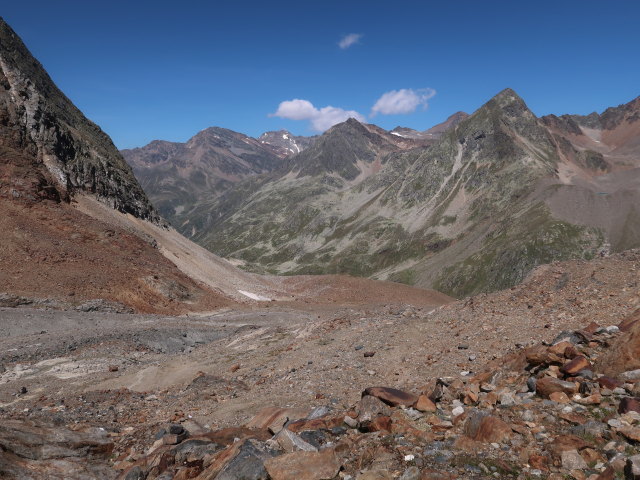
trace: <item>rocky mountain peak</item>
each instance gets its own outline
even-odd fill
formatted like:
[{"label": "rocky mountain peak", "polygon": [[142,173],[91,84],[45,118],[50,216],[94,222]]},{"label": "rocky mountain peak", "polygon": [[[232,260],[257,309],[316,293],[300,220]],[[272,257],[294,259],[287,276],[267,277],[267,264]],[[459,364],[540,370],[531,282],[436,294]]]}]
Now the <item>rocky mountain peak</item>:
[{"label": "rocky mountain peak", "polygon": [[[0,145],[35,160],[37,168],[51,176],[62,197],[71,196],[76,192],[87,192],[116,209],[143,218],[155,220],[159,219],[131,170],[109,138],[98,126],[86,118],[57,87],[41,65],[31,54],[19,37],[4,20],[0,18],[0,123],[3,127],[0,131]],[[10,162],[9,158],[20,158],[15,155],[4,155],[3,162]]]},{"label": "rocky mountain peak", "polygon": [[299,153],[310,146],[314,142],[317,137],[315,136],[312,137],[296,136],[286,130],[282,129],[277,131],[271,131],[261,134],[257,139],[264,147],[271,150],[280,157],[283,158]]}]

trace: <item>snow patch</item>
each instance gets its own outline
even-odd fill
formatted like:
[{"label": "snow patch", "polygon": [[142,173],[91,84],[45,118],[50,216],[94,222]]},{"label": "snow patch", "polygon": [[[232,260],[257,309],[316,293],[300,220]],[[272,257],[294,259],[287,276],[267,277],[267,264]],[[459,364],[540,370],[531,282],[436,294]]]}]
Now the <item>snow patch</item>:
[{"label": "snow patch", "polygon": [[403,135],[397,132],[389,132],[393,135],[397,135],[395,136],[403,137],[404,139],[405,135]]},{"label": "snow patch", "polygon": [[271,299],[260,295],[245,291],[241,290],[238,290],[238,292],[245,296],[257,301],[271,301]]}]

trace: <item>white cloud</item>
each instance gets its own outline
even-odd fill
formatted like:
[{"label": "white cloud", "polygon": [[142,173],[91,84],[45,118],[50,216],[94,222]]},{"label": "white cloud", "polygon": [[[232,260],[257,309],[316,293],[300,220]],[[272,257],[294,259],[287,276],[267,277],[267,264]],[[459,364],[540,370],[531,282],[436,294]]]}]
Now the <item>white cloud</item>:
[{"label": "white cloud", "polygon": [[414,112],[418,106],[422,105],[424,109],[428,107],[428,100],[432,98],[436,93],[435,89],[428,88],[423,89],[407,89],[393,90],[385,93],[377,100],[372,109],[371,116],[374,116],[379,113],[384,115],[393,114],[406,114]]},{"label": "white cloud", "polygon": [[357,43],[359,43],[360,39],[364,36],[361,34],[351,33],[347,35],[346,35],[338,42],[338,46],[342,49],[346,49]]},{"label": "white cloud", "polygon": [[337,107],[327,106],[319,109],[313,106],[313,104],[307,100],[297,99],[281,102],[276,112],[269,115],[272,116],[294,120],[309,120],[312,129],[316,131],[322,132],[337,124],[345,121],[350,118],[354,118],[362,123],[365,119],[364,116],[357,112],[352,110],[345,110]]}]

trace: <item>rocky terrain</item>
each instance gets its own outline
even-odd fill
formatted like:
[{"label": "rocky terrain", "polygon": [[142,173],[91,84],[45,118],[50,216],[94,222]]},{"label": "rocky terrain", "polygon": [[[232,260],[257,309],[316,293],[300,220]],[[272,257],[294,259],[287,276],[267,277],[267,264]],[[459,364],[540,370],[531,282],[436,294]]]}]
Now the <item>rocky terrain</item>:
[{"label": "rocky terrain", "polygon": [[312,145],[317,137],[315,136],[312,137],[296,136],[285,130],[280,130],[262,133],[257,139],[263,146],[270,149],[280,157],[284,158],[301,152],[305,149]]},{"label": "rocky terrain", "polygon": [[[330,195],[343,195],[354,222],[376,205],[390,220],[398,197],[419,209],[401,172],[404,167],[438,191],[429,198],[450,197],[437,185],[464,184],[473,214],[499,214],[525,194],[543,200],[536,215],[503,219],[502,230],[485,230],[480,244],[469,244],[463,228],[456,242],[425,245],[435,252],[455,247],[500,257],[480,266],[466,260],[440,279],[464,286],[483,274],[489,285],[510,287],[457,301],[436,291],[390,282],[339,275],[277,277],[246,272],[189,240],[162,221],[111,141],[62,94],[8,25],[0,21],[0,304],[0,478],[27,479],[405,480],[469,478],[588,479],[640,478],[640,277],[640,250],[635,250],[635,212],[624,200],[635,196],[638,101],[597,115],[535,118],[513,91],[505,91],[472,116],[444,132],[432,146],[351,120],[336,126],[294,157],[259,156],[260,143],[221,129],[210,129],[191,144],[205,164],[212,146],[235,154],[218,163],[232,169],[261,168],[236,184],[240,193],[225,194],[217,222],[227,222],[238,206],[251,213],[241,194],[252,186],[272,204],[250,204],[264,215],[279,208],[289,232],[305,226],[305,194],[315,202]],[[391,271],[408,244],[399,242],[373,256],[361,244],[360,261]],[[567,236],[594,258],[535,265],[564,255]],[[338,253],[324,258],[329,272],[361,268]],[[596,212],[576,228],[578,210],[566,206],[587,198]],[[293,238],[274,225],[269,234],[288,256]],[[391,223],[372,235],[381,242],[389,241],[387,226],[401,240],[405,234]],[[319,203],[306,213],[314,221],[336,205]],[[334,238],[367,240],[366,230],[345,230]],[[458,154],[449,173],[441,168],[454,146]],[[528,171],[535,189],[528,192],[519,177]],[[486,137],[492,149],[506,149],[515,157],[487,153]],[[566,218],[546,224],[539,219],[552,214]],[[158,144],[158,164],[166,161],[163,144]],[[212,220],[200,216],[197,233]],[[284,202],[286,196],[303,210],[291,209]],[[241,230],[228,232],[246,242]],[[300,242],[294,259],[307,247]],[[283,192],[283,172],[290,183]],[[458,225],[456,218],[439,226]]]},{"label": "rocky terrain", "polygon": [[198,223],[191,238],[217,254],[248,263],[246,268],[277,274],[345,273],[433,288],[458,298],[517,285],[537,265],[568,258],[591,258],[603,251],[620,251],[638,246],[640,225],[635,206],[639,189],[640,129],[638,100],[585,118],[572,116],[537,118],[514,91],[505,89],[470,116],[457,115],[438,128],[438,138],[429,145],[352,120],[332,127],[305,151],[287,158],[282,167],[266,176],[247,178],[223,195],[192,210],[191,221]]},{"label": "rocky terrain", "polygon": [[273,148],[265,148],[264,143],[239,133],[219,127],[212,127],[201,131],[185,143],[179,143],[156,140],[143,147],[122,151],[123,156],[132,167],[137,178],[163,217],[186,232],[190,230],[190,213],[200,202],[214,198],[230,188],[239,181],[245,178],[274,170],[281,164],[281,157]]},{"label": "rocky terrain", "polygon": [[640,252],[632,251],[591,261],[557,263],[540,267],[519,287],[437,307],[440,300],[413,294],[383,300],[378,290],[360,301],[336,297],[319,303],[274,303],[264,307],[221,310],[217,314],[176,317],[15,309],[2,309],[3,329],[0,384],[0,470],[6,478],[137,478],[301,479],[576,478],[619,478],[638,466],[637,344]]},{"label": "rocky terrain", "polygon": [[469,116],[466,112],[457,112],[456,113],[448,117],[445,121],[430,128],[424,131],[418,131],[410,128],[398,126],[389,132],[393,134],[402,137],[426,140],[436,140],[442,136],[446,131],[454,127]]},{"label": "rocky terrain", "polygon": [[245,179],[274,171],[281,167],[285,158],[301,152],[312,144],[316,137],[295,136],[284,130],[264,133],[257,139],[221,127],[212,127],[203,130],[184,143],[156,140],[143,147],[123,150],[122,155],[131,166],[136,177],[160,214],[185,235],[192,236],[196,234],[199,222],[193,211],[202,204],[210,204],[215,198],[234,188],[235,184]]},{"label": "rocky terrain", "polygon": [[[41,171],[40,175],[46,178],[50,185],[44,186],[45,180],[40,180],[42,188],[48,188],[49,196],[62,197],[78,192],[88,192],[119,210],[140,217],[157,221],[158,217],[132,172],[108,136],[95,124],[86,118],[56,86],[38,61],[33,57],[13,30],[0,17],[0,132],[0,144],[3,148],[3,168],[6,168],[7,156],[13,157],[24,156],[35,159]],[[22,195],[21,188],[7,186],[4,182],[10,178],[3,176],[3,192],[8,191],[14,198]]]}]

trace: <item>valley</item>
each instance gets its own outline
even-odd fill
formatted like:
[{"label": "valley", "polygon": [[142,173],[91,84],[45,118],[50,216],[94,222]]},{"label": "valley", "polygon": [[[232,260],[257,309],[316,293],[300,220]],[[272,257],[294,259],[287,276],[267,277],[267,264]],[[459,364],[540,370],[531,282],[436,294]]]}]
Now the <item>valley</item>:
[{"label": "valley", "polygon": [[[153,141],[145,146],[119,151],[106,133],[82,113],[59,88],[14,30],[0,17],[0,411],[0,477],[9,479],[228,480],[420,480],[487,479],[606,480],[640,478],[640,99],[590,115],[536,116],[514,89],[503,89],[470,115],[459,110],[425,131],[401,126],[390,130],[365,122],[362,114],[298,99],[281,104],[274,116],[325,124],[327,114],[338,120],[316,136],[300,136],[278,129],[253,137],[220,127],[207,127],[184,142]],[[400,90],[384,93],[369,115],[405,112],[407,97],[425,109],[435,90]],[[363,37],[352,33],[334,48],[348,49]],[[306,109],[284,116],[282,104]]]}]

